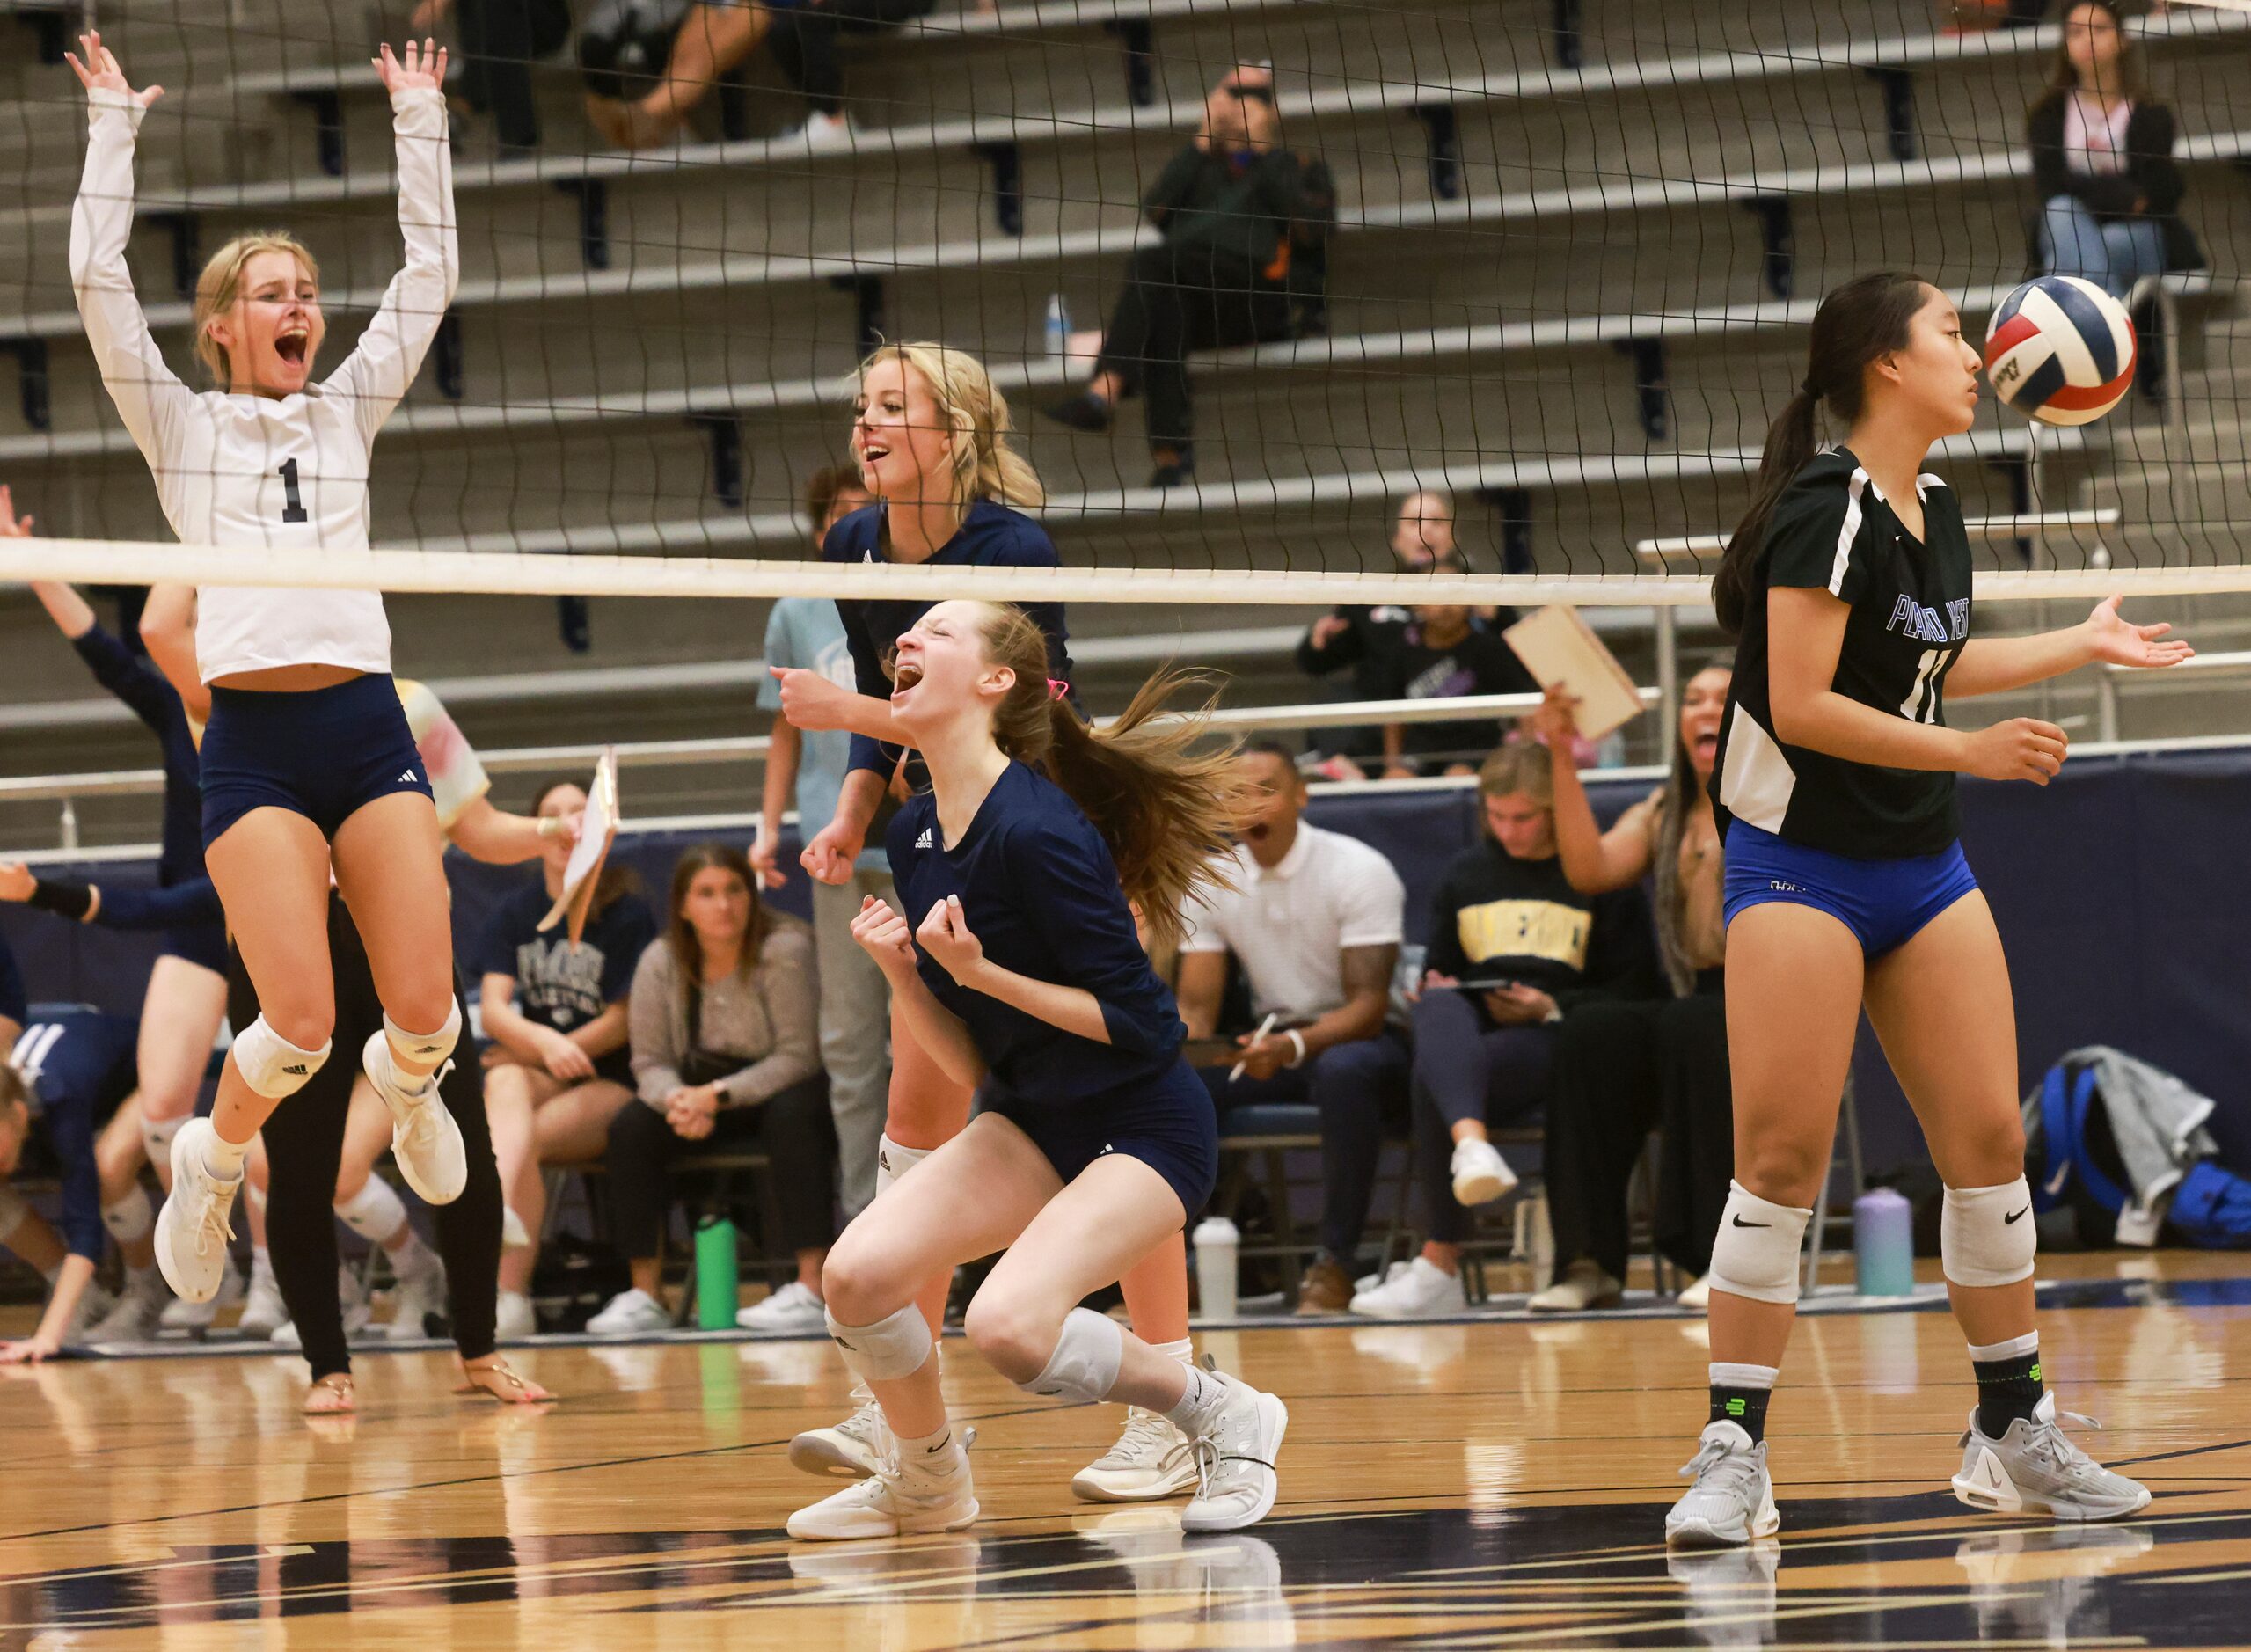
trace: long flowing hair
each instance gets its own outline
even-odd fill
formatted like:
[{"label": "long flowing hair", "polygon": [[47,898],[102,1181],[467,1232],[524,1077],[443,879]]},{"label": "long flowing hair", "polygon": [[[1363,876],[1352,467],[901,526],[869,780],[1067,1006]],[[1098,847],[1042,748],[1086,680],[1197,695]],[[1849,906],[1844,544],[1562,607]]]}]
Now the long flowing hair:
[{"label": "long flowing hair", "polygon": [[[1012,669],[1015,681],[994,713],[994,737],[1002,752],[1046,773],[1086,815],[1110,847],[1126,897],[1138,909],[1153,951],[1178,946],[1183,903],[1200,891],[1225,882],[1220,859],[1229,854],[1246,804],[1233,741],[1214,737],[1208,721],[1217,702],[1217,678],[1210,673],[1167,668],[1146,681],[1119,720],[1100,729],[1089,725],[1049,682],[1047,638],[1036,622],[1014,604],[977,603],[986,660]],[[1202,705],[1185,714],[1168,714],[1170,704],[1180,693],[1199,690],[1206,695]]]},{"label": "long flowing hair", "polygon": [[1811,323],[1807,369],[1799,387],[1775,418],[1765,437],[1751,503],[1729,539],[1714,579],[1711,596],[1720,625],[1729,636],[1740,635],[1750,596],[1752,574],[1776,505],[1799,472],[1817,453],[1817,413],[1824,402],[1835,418],[1847,426],[1860,416],[1867,397],[1863,369],[1872,361],[1906,346],[1911,320],[1926,302],[1930,283],[1909,271],[1884,270],[1855,276],[1825,296]]}]

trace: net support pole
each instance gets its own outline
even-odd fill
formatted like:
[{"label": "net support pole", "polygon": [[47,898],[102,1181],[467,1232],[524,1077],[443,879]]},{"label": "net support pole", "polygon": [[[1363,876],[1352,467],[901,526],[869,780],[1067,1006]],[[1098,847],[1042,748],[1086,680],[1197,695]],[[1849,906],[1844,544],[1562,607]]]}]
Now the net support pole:
[{"label": "net support pole", "polygon": [[[1677,727],[1680,699],[1677,643],[1677,612],[1670,607],[1659,606],[1652,609],[1661,731],[1669,731]],[[1660,751],[1670,750],[1670,735],[1666,732],[1660,742]]]}]

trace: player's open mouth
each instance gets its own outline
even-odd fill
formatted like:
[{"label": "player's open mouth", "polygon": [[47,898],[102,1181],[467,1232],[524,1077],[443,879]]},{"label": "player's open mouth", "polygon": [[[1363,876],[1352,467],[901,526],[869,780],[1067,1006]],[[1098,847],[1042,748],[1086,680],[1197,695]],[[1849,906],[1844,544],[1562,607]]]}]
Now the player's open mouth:
[{"label": "player's open mouth", "polygon": [[894,686],[892,698],[895,700],[918,684],[923,676],[923,669],[917,662],[902,660],[895,665],[894,674]]},{"label": "player's open mouth", "polygon": [[889,450],[887,445],[877,442],[868,442],[862,445],[861,455],[864,464],[873,464],[888,456]]},{"label": "player's open mouth", "polygon": [[309,341],[309,331],[300,327],[283,331],[276,335],[274,345],[275,353],[283,362],[292,366],[300,367],[304,364]]}]

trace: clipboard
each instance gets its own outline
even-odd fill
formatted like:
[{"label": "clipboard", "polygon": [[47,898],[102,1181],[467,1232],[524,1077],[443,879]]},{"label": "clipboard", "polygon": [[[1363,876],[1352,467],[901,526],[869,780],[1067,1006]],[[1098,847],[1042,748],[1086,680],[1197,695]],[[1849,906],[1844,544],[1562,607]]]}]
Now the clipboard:
[{"label": "clipboard", "polygon": [[1569,605],[1553,604],[1538,610],[1504,631],[1503,637],[1542,690],[1559,686],[1575,698],[1575,724],[1580,737],[1598,742],[1643,712],[1639,689],[1609,649]]},{"label": "clipboard", "polygon": [[537,928],[544,933],[567,917],[569,939],[574,947],[580,944],[600,875],[618,830],[619,810],[615,746],[604,747],[588,789],[588,802],[581,818],[581,834],[566,868],[562,892]]}]

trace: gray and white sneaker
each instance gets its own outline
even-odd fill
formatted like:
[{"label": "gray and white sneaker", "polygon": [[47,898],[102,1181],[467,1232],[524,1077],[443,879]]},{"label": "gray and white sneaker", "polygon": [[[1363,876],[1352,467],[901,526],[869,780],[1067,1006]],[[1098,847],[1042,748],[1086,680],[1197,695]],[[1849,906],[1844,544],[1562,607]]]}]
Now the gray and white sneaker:
[{"label": "gray and white sneaker", "polygon": [[[357,1270],[347,1264],[341,1264],[338,1274],[338,1295],[342,1326],[347,1342],[363,1335],[371,1321],[372,1316],[366,1288]],[[270,1333],[270,1341],[277,1348],[294,1349],[302,1348],[302,1338],[292,1319],[286,1319]]]},{"label": "gray and white sneaker", "polygon": [[586,1322],[586,1333],[597,1336],[647,1336],[664,1334],[673,1328],[673,1320],[662,1304],[635,1287],[618,1294]]},{"label": "gray and white sneaker", "polygon": [[2101,1427],[2088,1417],[2058,1411],[2052,1392],[2043,1396],[2032,1419],[2014,1419],[1999,1440],[1983,1434],[1974,1410],[1963,1438],[1964,1466],[1951,1482],[1956,1499],[1969,1507],[1992,1512],[2043,1512],[2058,1520],[2086,1521],[2118,1518],[2144,1509],[2152,1500],[2148,1488],[2094,1462],[2065,1435],[2058,1419],[2065,1416],[2093,1429]]},{"label": "gray and white sneaker", "polygon": [[442,1206],[459,1197],[467,1181],[467,1156],[460,1128],[441,1097],[440,1085],[453,1064],[449,1061],[421,1080],[411,1081],[396,1069],[386,1034],[381,1029],[370,1035],[362,1049],[362,1068],[394,1119],[393,1153],[402,1176],[428,1203]]},{"label": "gray and white sneaker", "polygon": [[1210,1374],[1230,1390],[1225,1404],[1210,1429],[1193,1442],[1199,1481],[1196,1494],[1182,1512],[1181,1529],[1189,1533],[1232,1531],[1254,1524],[1269,1514],[1278,1496],[1277,1458],[1288,1424],[1288,1408],[1278,1396],[1258,1390],[1223,1372]]},{"label": "gray and white sneaker", "polygon": [[1082,1470],[1071,1480],[1071,1490],[1078,1498],[1091,1502],[1135,1502],[1168,1497],[1197,1483],[1199,1473],[1193,1443],[1166,1416],[1136,1407],[1129,1407],[1123,1432],[1108,1451]]},{"label": "gray and white sneaker", "polygon": [[217,1137],[208,1119],[191,1119],[172,1139],[172,1188],[158,1215],[155,1237],[157,1261],[167,1284],[185,1301],[205,1304],[214,1298],[231,1270],[227,1247],[234,1237],[228,1217],[244,1179],[239,1172],[226,1181],[213,1175],[208,1167],[207,1145]]},{"label": "gray and white sneaker", "polygon": [[1694,1482],[1667,1515],[1665,1524],[1668,1545],[1689,1548],[1732,1547],[1775,1534],[1779,1528],[1779,1514],[1774,1502],[1765,1442],[1753,1445],[1747,1432],[1734,1421],[1723,1420],[1709,1422],[1700,1436],[1699,1451],[1680,1473]]},{"label": "gray and white sneaker", "polygon": [[125,1288],[106,1315],[84,1327],[81,1340],[91,1345],[156,1341],[165,1307],[172,1299],[157,1270],[150,1267],[137,1274],[128,1273]]},{"label": "gray and white sneaker", "polygon": [[235,1328],[241,1336],[252,1341],[267,1341],[289,1316],[266,1253],[259,1252],[254,1254],[248,1294]]}]

